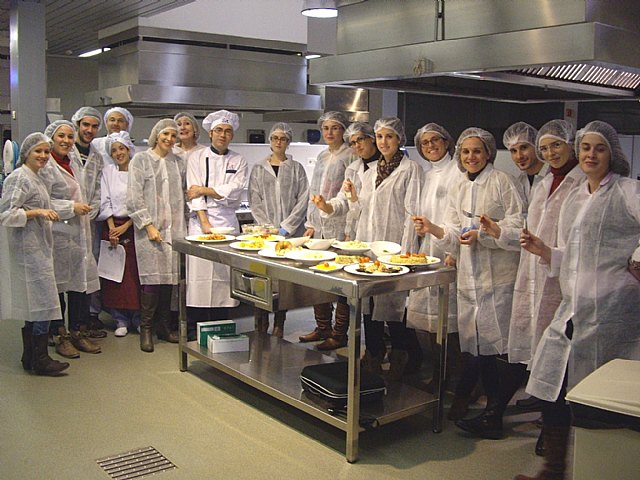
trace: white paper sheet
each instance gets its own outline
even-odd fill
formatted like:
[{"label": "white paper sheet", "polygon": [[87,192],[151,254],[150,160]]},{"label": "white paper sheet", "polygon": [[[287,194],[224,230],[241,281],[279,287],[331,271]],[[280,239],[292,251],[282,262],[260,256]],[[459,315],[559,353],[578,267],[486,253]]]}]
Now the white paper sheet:
[{"label": "white paper sheet", "polygon": [[98,273],[100,277],[113,281],[117,283],[121,283],[123,278],[126,256],[125,248],[121,245],[117,245],[115,248],[111,246],[110,242],[105,240],[101,240],[100,247],[100,252],[98,264]]}]

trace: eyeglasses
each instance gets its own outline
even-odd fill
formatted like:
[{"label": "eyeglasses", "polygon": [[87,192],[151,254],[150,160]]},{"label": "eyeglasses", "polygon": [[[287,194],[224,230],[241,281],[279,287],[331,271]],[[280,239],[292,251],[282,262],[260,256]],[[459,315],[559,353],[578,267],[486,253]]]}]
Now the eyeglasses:
[{"label": "eyeglasses", "polygon": [[273,142],[276,143],[286,143],[289,141],[288,137],[283,137],[273,136],[269,139]]},{"label": "eyeglasses", "polygon": [[559,141],[546,145],[539,147],[540,153],[545,154],[552,150],[555,152],[557,152],[562,148],[565,143],[560,141]]},{"label": "eyeglasses", "polygon": [[358,137],[354,140],[349,142],[349,147],[354,147],[357,145],[361,145],[366,139],[367,138],[360,136],[362,137]]},{"label": "eyeglasses", "polygon": [[423,140],[420,144],[422,147],[426,147],[430,145],[434,145],[434,146],[444,141],[445,140],[441,137],[434,137],[432,138]]},{"label": "eyeglasses", "polygon": [[223,128],[217,127],[212,130],[215,134],[220,136],[224,135],[225,136],[229,135],[233,135],[233,129],[229,128]]}]

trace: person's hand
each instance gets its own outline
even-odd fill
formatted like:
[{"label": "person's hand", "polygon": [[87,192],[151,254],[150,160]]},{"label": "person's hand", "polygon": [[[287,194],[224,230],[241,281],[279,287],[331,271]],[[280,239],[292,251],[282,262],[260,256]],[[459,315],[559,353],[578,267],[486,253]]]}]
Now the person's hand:
[{"label": "person's hand", "polygon": [[53,221],[59,221],[60,219],[59,215],[55,210],[49,209],[38,209],[37,214],[37,216],[46,220]]},{"label": "person's hand", "polygon": [[357,193],[354,185],[351,180],[347,179],[343,181],[343,191],[344,191],[347,198],[352,202],[356,202],[358,199]]},{"label": "person's hand", "polygon": [[534,235],[527,230],[523,230],[520,236],[520,243],[521,247],[527,251],[544,259],[548,264],[551,259],[551,249],[538,237]]},{"label": "person's hand", "polygon": [[313,238],[315,231],[315,229],[311,227],[309,227],[304,231],[303,236],[308,236],[311,238]]},{"label": "person's hand", "polygon": [[203,234],[208,234],[212,233],[213,228],[208,220],[203,220],[205,221],[201,221],[201,229]]},{"label": "person's hand", "polygon": [[92,209],[92,207],[87,204],[83,203],[74,203],[73,210],[75,215],[78,216],[89,214]]},{"label": "person's hand", "polygon": [[146,226],[146,230],[148,237],[149,240],[153,242],[162,242],[162,238],[159,231],[156,227],[151,224]]},{"label": "person's hand", "polygon": [[492,237],[496,239],[500,238],[501,232],[501,228],[496,222],[486,215],[480,215],[480,226],[482,230]]},{"label": "person's hand", "polygon": [[468,230],[463,229],[463,230],[460,236],[460,243],[463,245],[473,245],[477,240],[479,232],[477,228],[473,228]]},{"label": "person's hand", "polygon": [[328,204],[327,205],[326,201],[322,195],[311,195],[310,200],[315,204],[318,209],[326,213],[330,214],[333,212],[333,208]]},{"label": "person's hand", "polygon": [[432,224],[428,218],[423,216],[416,216],[411,216],[413,222],[416,233],[420,236],[424,236],[430,232],[430,228]]},{"label": "person's hand", "polygon": [[112,237],[116,237],[119,241],[119,237],[125,233],[128,229],[129,227],[126,223],[119,226],[117,226],[112,229],[110,229],[109,233],[110,241]]},{"label": "person's hand", "polygon": [[454,267],[454,269],[457,265],[456,258],[449,254],[448,253],[445,257],[444,261],[444,265],[450,267]]},{"label": "person's hand", "polygon": [[281,227],[280,227],[279,231],[279,235],[287,237],[288,235],[289,237],[289,232],[285,229]]},{"label": "person's hand", "polygon": [[197,185],[192,185],[187,191],[187,199],[190,200],[200,197],[204,195],[204,187]]}]

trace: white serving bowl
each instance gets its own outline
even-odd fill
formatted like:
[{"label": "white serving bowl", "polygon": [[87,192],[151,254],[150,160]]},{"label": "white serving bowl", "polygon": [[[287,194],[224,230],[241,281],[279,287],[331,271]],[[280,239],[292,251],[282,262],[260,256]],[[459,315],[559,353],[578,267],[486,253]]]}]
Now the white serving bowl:
[{"label": "white serving bowl", "polygon": [[311,238],[304,245],[308,248],[312,250],[326,250],[331,247],[331,245],[335,242],[335,238],[333,239],[315,239]]},{"label": "white serving bowl", "polygon": [[304,264],[313,265],[323,262],[333,260],[337,255],[335,252],[318,250],[296,250],[285,253],[285,258],[298,261]]},{"label": "white serving bowl", "polygon": [[349,254],[357,255],[362,254],[370,250],[370,245],[366,242],[359,242],[364,245],[356,247],[350,245],[356,242],[343,241],[345,242],[334,242],[333,247],[343,251]]},{"label": "white serving bowl", "polygon": [[386,241],[375,241],[370,244],[370,250],[378,257],[382,255],[394,255],[400,253],[402,248],[401,245],[394,242]]}]

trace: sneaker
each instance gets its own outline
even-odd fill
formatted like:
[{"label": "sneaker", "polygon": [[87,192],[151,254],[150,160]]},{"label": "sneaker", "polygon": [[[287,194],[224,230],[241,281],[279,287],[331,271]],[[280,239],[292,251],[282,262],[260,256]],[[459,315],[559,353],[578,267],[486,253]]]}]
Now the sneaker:
[{"label": "sneaker", "polygon": [[128,333],[128,328],[123,326],[116,328],[114,335],[117,337],[123,337],[127,335]]}]

